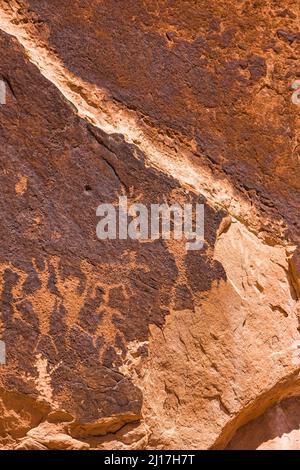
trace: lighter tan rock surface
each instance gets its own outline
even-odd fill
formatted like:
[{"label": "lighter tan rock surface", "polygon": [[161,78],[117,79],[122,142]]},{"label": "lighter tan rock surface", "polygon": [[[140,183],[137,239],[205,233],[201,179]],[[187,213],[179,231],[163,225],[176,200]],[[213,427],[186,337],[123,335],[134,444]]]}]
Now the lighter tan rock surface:
[{"label": "lighter tan rock surface", "polygon": [[[274,0],[257,2],[225,1],[175,2],[124,0],[121,13],[117,0],[69,1],[0,0],[0,80],[0,152],[1,208],[0,284],[1,338],[6,344],[6,363],[0,365],[0,445],[2,449],[62,450],[118,449],[300,449],[300,256],[299,115],[297,80],[299,76],[299,6],[296,1],[279,2]],[[203,203],[205,207],[205,244],[200,252],[187,252],[183,241],[98,240],[96,236],[96,209],[100,202],[116,204],[120,195],[126,195],[131,203]]]},{"label": "lighter tan rock surface", "polygon": [[238,431],[232,440],[228,445],[227,449],[232,450],[299,450],[300,427],[299,410],[299,398],[288,398],[268,409],[263,415],[247,424]]}]

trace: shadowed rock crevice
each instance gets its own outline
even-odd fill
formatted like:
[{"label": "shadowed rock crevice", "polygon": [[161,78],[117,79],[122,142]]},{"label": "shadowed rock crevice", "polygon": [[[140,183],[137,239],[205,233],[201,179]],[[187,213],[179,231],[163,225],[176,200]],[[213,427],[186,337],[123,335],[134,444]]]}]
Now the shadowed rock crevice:
[{"label": "shadowed rock crevice", "polygon": [[289,450],[297,450],[299,447],[300,423],[299,408],[299,397],[292,397],[282,401],[268,409],[263,415],[239,429],[226,448],[229,450],[239,449],[246,450],[254,450],[258,449],[265,450],[274,450],[278,449]]}]

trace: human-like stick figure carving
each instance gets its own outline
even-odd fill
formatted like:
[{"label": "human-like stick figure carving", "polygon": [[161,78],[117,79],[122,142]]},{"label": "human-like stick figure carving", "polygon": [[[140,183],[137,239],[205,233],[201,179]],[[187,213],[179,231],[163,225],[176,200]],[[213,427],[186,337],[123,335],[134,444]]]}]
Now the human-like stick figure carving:
[{"label": "human-like stick figure carving", "polygon": [[292,95],[292,103],[296,105],[300,105],[300,80],[295,80],[292,85],[291,87],[294,91],[295,90]]},{"label": "human-like stick figure carving", "polygon": [[0,365],[6,364],[6,346],[4,341],[0,340]]},{"label": "human-like stick figure carving", "polygon": [[0,105],[6,104],[6,85],[4,81],[5,80],[0,79]]}]

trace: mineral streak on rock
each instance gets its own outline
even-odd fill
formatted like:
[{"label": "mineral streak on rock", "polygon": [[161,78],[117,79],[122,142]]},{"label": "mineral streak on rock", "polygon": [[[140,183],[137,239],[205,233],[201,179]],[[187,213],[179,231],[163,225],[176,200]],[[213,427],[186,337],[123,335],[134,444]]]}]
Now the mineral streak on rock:
[{"label": "mineral streak on rock", "polygon": [[[0,337],[6,348],[6,363],[0,366],[0,446],[4,449],[121,449],[300,448],[298,414],[300,389],[299,268],[299,109],[295,102],[299,49],[299,11],[294,1],[249,2],[201,1],[122,1],[92,1],[0,0],[0,81],[5,92],[5,106],[0,106],[0,170],[1,186],[0,303]],[[205,205],[205,245],[200,252],[187,251],[181,240],[98,240],[96,236],[96,207],[101,203],[116,203],[122,194],[132,203],[201,203]]]}]

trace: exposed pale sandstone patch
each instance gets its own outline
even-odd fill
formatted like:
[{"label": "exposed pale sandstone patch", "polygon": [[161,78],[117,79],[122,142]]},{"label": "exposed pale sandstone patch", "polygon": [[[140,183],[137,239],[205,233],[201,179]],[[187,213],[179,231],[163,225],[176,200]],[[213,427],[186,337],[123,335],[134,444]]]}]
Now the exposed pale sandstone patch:
[{"label": "exposed pale sandstone patch", "polygon": [[[144,416],[152,431],[149,445],[171,448],[195,448],[224,447],[236,430],[253,416],[261,413],[273,403],[292,393],[300,393],[298,373],[300,365],[297,349],[299,345],[298,317],[299,307],[293,296],[287,275],[288,263],[284,248],[270,247],[260,242],[239,223],[233,222],[228,230],[221,235],[215,247],[215,258],[221,261],[227,275],[227,281],[214,284],[209,294],[197,299],[195,310],[172,311],[162,329],[151,326],[150,355],[143,368],[139,367],[132,377],[144,392]],[[160,423],[163,418],[163,430]],[[275,387],[282,382],[283,386]]]},{"label": "exposed pale sandstone patch", "polygon": [[15,186],[15,190],[17,194],[22,196],[26,190],[27,188],[28,180],[26,176],[22,175],[18,175],[19,177],[18,181]]}]

